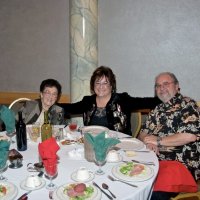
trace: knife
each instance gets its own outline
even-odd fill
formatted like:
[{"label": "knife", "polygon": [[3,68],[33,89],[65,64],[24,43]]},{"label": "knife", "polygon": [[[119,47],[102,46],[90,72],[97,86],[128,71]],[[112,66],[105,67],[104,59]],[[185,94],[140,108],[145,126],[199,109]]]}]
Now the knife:
[{"label": "knife", "polygon": [[155,166],[155,163],[150,161],[144,161],[132,160],[133,162],[142,164],[147,165],[151,165]]},{"label": "knife", "polygon": [[26,198],[28,194],[32,192],[32,190],[29,191],[20,196],[17,200],[23,200],[28,199]]},{"label": "knife", "polygon": [[[29,191],[20,196],[17,200],[23,200],[27,199],[27,195],[31,193],[32,191],[33,190],[29,190]],[[42,170],[38,175],[40,177],[42,177],[44,173]]]},{"label": "knife", "polygon": [[94,182],[93,181],[93,185],[100,189],[102,193],[103,192],[110,200],[113,200],[113,198],[102,189],[101,188],[101,187]]}]

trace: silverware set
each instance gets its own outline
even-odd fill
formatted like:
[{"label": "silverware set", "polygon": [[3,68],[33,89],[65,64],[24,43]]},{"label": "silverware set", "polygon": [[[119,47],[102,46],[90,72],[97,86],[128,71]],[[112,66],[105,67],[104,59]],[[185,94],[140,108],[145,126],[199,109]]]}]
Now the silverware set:
[{"label": "silverware set", "polygon": [[100,191],[101,189],[101,192],[105,194],[108,198],[108,199],[113,200],[113,197],[106,193],[97,183],[93,182],[94,187],[95,185]]}]

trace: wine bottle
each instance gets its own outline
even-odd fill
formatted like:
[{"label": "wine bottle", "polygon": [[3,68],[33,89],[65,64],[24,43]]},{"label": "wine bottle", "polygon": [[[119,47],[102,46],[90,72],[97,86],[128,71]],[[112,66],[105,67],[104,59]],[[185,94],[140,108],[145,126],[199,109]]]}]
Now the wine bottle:
[{"label": "wine bottle", "polygon": [[41,127],[41,138],[42,142],[52,137],[52,126],[49,122],[48,117],[48,113],[46,110],[44,113],[44,123]]},{"label": "wine bottle", "polygon": [[18,112],[18,122],[16,124],[16,133],[17,149],[19,151],[23,151],[27,150],[27,141],[26,126],[22,118],[22,112]]}]

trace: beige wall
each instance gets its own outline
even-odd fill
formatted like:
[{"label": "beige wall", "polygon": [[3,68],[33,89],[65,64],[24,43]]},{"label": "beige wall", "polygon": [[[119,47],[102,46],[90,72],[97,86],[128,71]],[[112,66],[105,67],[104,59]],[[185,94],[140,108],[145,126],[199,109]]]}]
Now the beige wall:
[{"label": "beige wall", "polygon": [[14,91],[35,92],[39,91],[39,87],[42,80],[48,78],[55,78],[63,85],[63,93],[68,94],[70,89],[69,82],[69,12],[69,4],[68,0],[12,0],[10,1],[0,1],[0,91]]},{"label": "beige wall", "polygon": [[170,71],[175,73],[180,82],[181,92],[200,101],[199,83],[200,77],[200,0],[110,0],[99,0],[99,65],[105,65],[112,66],[117,76],[118,91],[126,91],[135,96],[154,96],[154,77],[159,73],[163,71]]},{"label": "beige wall", "polygon": [[[98,0],[99,25],[98,30],[99,35],[98,40],[99,65],[106,65],[112,67],[117,77],[117,86],[119,92],[126,91],[135,96],[153,96],[153,84],[155,75],[162,71],[171,71],[175,73],[180,81],[182,92],[200,101],[199,84],[200,64],[200,1],[192,0]],[[69,73],[70,69],[69,50],[69,0],[14,0],[8,1],[4,0],[0,2],[0,91],[22,91],[38,92],[41,80],[51,77],[59,80],[63,87],[63,93],[70,94],[70,80]]]}]

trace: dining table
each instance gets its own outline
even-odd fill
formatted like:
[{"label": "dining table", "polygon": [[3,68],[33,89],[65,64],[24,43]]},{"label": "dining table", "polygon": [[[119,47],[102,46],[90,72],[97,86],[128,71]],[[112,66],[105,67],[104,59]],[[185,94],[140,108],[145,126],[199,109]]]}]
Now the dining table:
[{"label": "dining table", "polygon": [[[58,141],[60,148],[57,153],[59,158],[58,163],[58,175],[53,179],[53,183],[59,188],[67,184],[76,182],[74,175],[80,167],[84,167],[92,172],[92,176],[86,184],[91,184],[94,182],[101,187],[104,191],[110,195],[110,193],[102,188],[102,183],[106,183],[109,187],[110,191],[115,194],[116,198],[114,199],[123,200],[146,200],[150,199],[154,182],[158,172],[159,166],[157,156],[153,151],[149,151],[143,143],[137,139],[133,138],[128,138],[128,135],[115,131],[109,130],[108,135],[115,135],[120,140],[118,151],[120,155],[120,160],[117,162],[107,162],[102,168],[105,174],[101,175],[94,174],[98,167],[94,162],[89,162],[85,159],[84,150],[84,145],[79,143],[77,144],[65,144],[60,141]],[[9,199],[17,199],[27,191],[22,185],[27,177],[32,173],[37,173],[35,172],[31,172],[26,168],[29,166],[40,161],[38,150],[39,141],[36,142],[32,141],[27,137],[27,151],[20,151],[20,153],[23,157],[23,166],[15,169],[9,167],[4,171],[3,175],[7,177],[7,182],[16,185],[17,191],[15,195]],[[128,179],[123,181],[136,185],[136,188],[118,181],[112,181],[107,177],[110,175],[118,180],[122,178],[116,174],[117,167],[133,159],[139,161],[151,162],[154,164],[147,166],[150,171],[150,175],[146,178],[133,179],[133,181]],[[55,194],[57,190],[51,192],[45,187],[50,181],[43,175],[42,179],[44,183],[41,187],[39,187],[28,194],[28,200],[34,200],[38,199],[45,200],[51,199],[60,200]],[[67,127],[61,126],[59,127],[63,128],[64,134],[64,140],[72,134]],[[98,189],[100,195],[99,199],[106,200],[109,198]],[[17,149],[16,142],[11,144],[10,149]],[[135,142],[128,145],[129,140]],[[136,143],[137,148],[133,149]],[[125,145],[119,146],[125,142]]]}]

